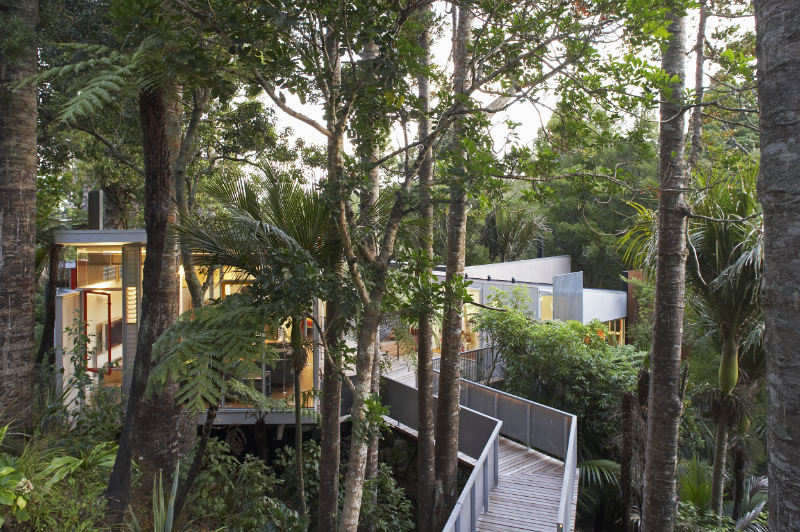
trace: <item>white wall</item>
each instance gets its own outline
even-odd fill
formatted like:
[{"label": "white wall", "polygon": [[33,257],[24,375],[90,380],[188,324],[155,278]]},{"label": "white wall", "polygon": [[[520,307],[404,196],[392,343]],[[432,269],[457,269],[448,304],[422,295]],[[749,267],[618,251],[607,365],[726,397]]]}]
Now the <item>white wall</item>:
[{"label": "white wall", "polygon": [[587,323],[593,319],[597,319],[604,322],[623,318],[627,317],[627,293],[622,291],[593,289],[583,289],[583,322]]},{"label": "white wall", "polygon": [[[56,348],[56,367],[64,370],[63,375],[57,374],[62,384],[70,382],[74,375],[74,367],[70,359],[70,352],[74,346],[74,342],[65,330],[66,326],[72,328],[74,320],[78,315],[76,311],[80,308],[80,298],[78,292],[59,288],[56,297],[56,318],[54,344]],[[71,409],[77,396],[77,390],[72,390],[66,400]]]},{"label": "white wall", "polygon": [[569,255],[525,260],[465,267],[465,271],[470,277],[485,278],[489,275],[494,279],[509,281],[514,277],[516,281],[543,284],[553,284],[553,276],[571,273],[571,260]]}]

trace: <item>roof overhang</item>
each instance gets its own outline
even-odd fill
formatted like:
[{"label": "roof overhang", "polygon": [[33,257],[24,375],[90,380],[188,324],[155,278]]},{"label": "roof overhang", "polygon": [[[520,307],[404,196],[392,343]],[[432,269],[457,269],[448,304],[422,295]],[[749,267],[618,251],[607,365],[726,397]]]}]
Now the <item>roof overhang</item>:
[{"label": "roof overhang", "polygon": [[74,246],[90,246],[94,245],[111,246],[119,246],[129,244],[146,244],[147,240],[146,230],[142,229],[120,230],[76,230],[60,231],[55,233],[55,244]]}]

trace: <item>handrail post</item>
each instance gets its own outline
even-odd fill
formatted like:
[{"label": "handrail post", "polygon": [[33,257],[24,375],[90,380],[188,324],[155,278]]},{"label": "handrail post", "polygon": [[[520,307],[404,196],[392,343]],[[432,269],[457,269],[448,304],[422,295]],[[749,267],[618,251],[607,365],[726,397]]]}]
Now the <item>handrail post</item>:
[{"label": "handrail post", "polygon": [[473,481],[470,491],[470,504],[471,516],[470,526],[471,532],[476,532],[477,524],[477,513],[476,504],[475,485]]},{"label": "handrail post", "polygon": [[489,512],[489,477],[488,460],[483,465],[483,513],[488,514]]},{"label": "handrail post", "polygon": [[527,450],[530,451],[531,449],[531,405],[529,402],[527,405],[527,418],[526,416],[527,427],[526,431],[527,435]]},{"label": "handrail post", "polygon": [[497,487],[499,484],[499,434],[494,441],[494,461],[495,465],[494,472],[494,487]]},{"label": "handrail post", "polygon": [[495,401],[494,402],[494,418],[497,419],[498,417],[498,404],[499,396],[500,395],[495,392],[494,397]]}]

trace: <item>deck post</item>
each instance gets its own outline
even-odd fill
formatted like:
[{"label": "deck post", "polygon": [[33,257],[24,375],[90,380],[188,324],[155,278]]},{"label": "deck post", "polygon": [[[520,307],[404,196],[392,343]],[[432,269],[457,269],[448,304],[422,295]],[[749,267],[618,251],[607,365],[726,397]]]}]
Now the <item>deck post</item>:
[{"label": "deck post", "polygon": [[483,465],[483,513],[488,515],[489,511],[489,477],[488,460]]},{"label": "deck post", "polygon": [[494,461],[495,465],[494,472],[494,487],[497,487],[499,484],[499,436],[496,436],[494,443]]},{"label": "deck post", "polygon": [[527,408],[527,415],[526,419],[527,423],[527,450],[530,451],[531,449],[531,405],[532,404],[528,403]]},{"label": "deck post", "polygon": [[470,502],[471,532],[475,532],[477,527],[477,512],[476,503],[475,484],[473,483],[470,490]]},{"label": "deck post", "polygon": [[495,392],[494,397],[494,416],[497,420],[498,416],[498,404],[499,396],[500,395]]}]

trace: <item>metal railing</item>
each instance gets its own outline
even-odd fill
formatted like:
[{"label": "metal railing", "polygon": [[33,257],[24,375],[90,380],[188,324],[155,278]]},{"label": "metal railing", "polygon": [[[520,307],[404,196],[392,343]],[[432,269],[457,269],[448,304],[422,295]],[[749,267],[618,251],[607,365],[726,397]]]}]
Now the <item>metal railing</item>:
[{"label": "metal railing", "polygon": [[[564,474],[561,491],[557,526],[559,530],[570,530],[571,511],[574,493],[574,480],[577,464],[577,420],[576,416],[461,378],[460,385],[460,404],[465,407],[502,421],[501,435],[526,443],[528,449],[535,448],[558,457],[564,460]],[[439,383],[439,373],[434,371],[434,393],[438,395]]]},{"label": "metal railing", "polygon": [[489,496],[491,487],[497,487],[499,480],[499,436],[502,422],[498,422],[475,465],[442,532],[475,532],[480,514],[489,513]]},{"label": "metal railing", "polygon": [[[462,352],[460,356],[461,378],[475,382],[492,381],[496,379],[502,378],[503,364],[497,357],[494,349],[490,347],[483,348]],[[433,367],[434,371],[440,371],[441,358],[437,358],[433,360]]]},{"label": "metal railing", "polygon": [[[475,465],[442,532],[476,532],[479,515],[489,512],[489,496],[491,488],[497,486],[499,481],[499,438],[502,422],[468,408],[460,408],[459,413],[459,432],[458,451],[475,460]],[[381,401],[390,408],[389,418],[414,430],[418,430],[418,396],[416,388],[401,383],[390,378],[386,378],[381,391]],[[342,415],[346,415],[352,406],[352,392],[348,386],[342,386]],[[434,397],[433,411],[436,411],[438,398]]]}]

